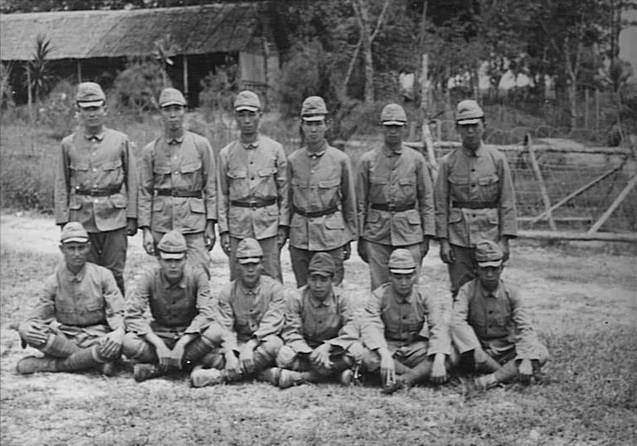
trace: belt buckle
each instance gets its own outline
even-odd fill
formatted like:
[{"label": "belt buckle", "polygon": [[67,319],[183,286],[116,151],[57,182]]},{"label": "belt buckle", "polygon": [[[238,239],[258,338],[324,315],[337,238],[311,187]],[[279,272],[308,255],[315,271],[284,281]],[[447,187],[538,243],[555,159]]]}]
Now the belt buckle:
[{"label": "belt buckle", "polygon": [[89,194],[92,196],[97,196],[102,195],[102,191],[96,188],[93,188],[89,189]]},{"label": "belt buckle", "polygon": [[173,197],[178,197],[178,192],[177,190],[171,189],[170,194]]},{"label": "belt buckle", "polygon": [[388,204],[387,207],[389,212],[395,212],[396,207],[397,208],[395,204]]},{"label": "belt buckle", "polygon": [[250,208],[255,209],[258,207],[258,202],[254,200],[250,200],[248,203],[250,207]]}]

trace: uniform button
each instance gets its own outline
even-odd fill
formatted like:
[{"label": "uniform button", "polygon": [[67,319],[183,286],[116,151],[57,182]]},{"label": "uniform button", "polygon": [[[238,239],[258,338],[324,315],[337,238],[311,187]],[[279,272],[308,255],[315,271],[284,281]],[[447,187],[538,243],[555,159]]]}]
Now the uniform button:
[{"label": "uniform button", "polygon": [[252,177],[251,176],[251,180],[254,180],[256,178]]},{"label": "uniform button", "polygon": [[406,315],[401,317],[404,319],[407,319],[407,316]]},{"label": "uniform button", "polygon": [[179,175],[181,173],[177,171],[174,172],[175,175]]},{"label": "uniform button", "polygon": [[475,219],[476,215],[477,214],[472,214],[472,218],[473,216]]},{"label": "uniform button", "polygon": [[252,161],[250,161],[250,164],[254,164],[254,162]]},{"label": "uniform button", "polygon": [[98,170],[95,168],[92,169],[94,172]]},{"label": "uniform button", "polygon": [[477,184],[472,184],[472,188],[473,186],[475,189],[476,185]]}]

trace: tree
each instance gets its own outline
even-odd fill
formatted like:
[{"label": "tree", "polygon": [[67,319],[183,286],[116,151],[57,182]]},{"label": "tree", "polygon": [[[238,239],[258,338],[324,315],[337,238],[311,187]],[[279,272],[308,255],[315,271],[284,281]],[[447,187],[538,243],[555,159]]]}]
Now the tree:
[{"label": "tree", "polygon": [[43,35],[38,35],[36,39],[35,50],[30,61],[26,64],[26,78],[28,97],[28,102],[29,114],[32,119],[32,103],[39,101],[41,94],[49,88],[53,78],[50,72],[47,59],[50,53],[53,49],[49,40]]},{"label": "tree", "polygon": [[154,47],[152,55],[162,69],[162,82],[164,88],[170,85],[167,71],[167,67],[174,65],[174,61],[172,60],[172,56],[179,53],[180,49],[178,45],[175,43],[170,34],[166,34],[154,42]]}]

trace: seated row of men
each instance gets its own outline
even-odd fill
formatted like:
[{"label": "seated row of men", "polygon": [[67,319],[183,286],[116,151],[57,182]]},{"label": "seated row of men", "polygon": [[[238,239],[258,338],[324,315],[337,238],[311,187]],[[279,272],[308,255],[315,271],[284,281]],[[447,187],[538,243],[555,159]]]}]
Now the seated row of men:
[{"label": "seated row of men", "polygon": [[438,384],[445,382],[452,367],[461,366],[483,374],[474,381],[482,389],[517,378],[528,382],[546,361],[549,355],[533,330],[527,308],[516,291],[501,280],[503,252],[497,243],[486,241],[477,243],[478,277],[462,287],[452,310],[450,300],[429,295],[417,285],[417,263],[407,249],[397,249],[391,254],[388,265],[390,281],[377,288],[360,306],[331,285],[337,267],[331,255],[319,252],[310,260],[308,285],[296,290],[287,289],[276,280],[262,274],[263,251],[256,239],[242,239],[235,254],[238,277],[214,295],[206,275],[201,269],[186,267],[187,243],[178,230],[165,234],[158,244],[158,266],[138,276],[125,302],[110,271],[87,261],[90,239],[81,224],[72,221],[63,227],[60,246],[64,259],[53,276],[49,277],[30,316],[18,326],[22,342],[43,352],[43,357],[28,356],[17,363],[18,373],[59,372],[96,368],[112,376],[122,353],[133,363],[133,376],[138,382],[179,370],[189,371],[192,385],[198,387],[255,378],[285,388],[298,384],[333,379],[349,385],[361,374],[380,376],[383,391],[388,393],[426,381]]}]

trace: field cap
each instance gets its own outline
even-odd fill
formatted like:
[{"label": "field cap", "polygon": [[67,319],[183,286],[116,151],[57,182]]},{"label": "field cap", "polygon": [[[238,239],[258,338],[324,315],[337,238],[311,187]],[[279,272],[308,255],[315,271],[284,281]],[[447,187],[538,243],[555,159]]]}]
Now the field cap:
[{"label": "field cap", "polygon": [[407,119],[406,114],[402,106],[394,103],[390,103],[384,107],[381,113],[381,121],[383,125],[390,126],[405,126]]},{"label": "field cap", "polygon": [[398,274],[409,274],[415,271],[417,265],[410,251],[406,249],[396,249],[391,253],[388,264],[391,273]]},{"label": "field cap", "polygon": [[484,113],[482,109],[475,100],[464,100],[458,103],[457,107],[456,116],[456,123],[459,125],[464,125],[475,124],[481,121],[484,117]]},{"label": "field cap", "polygon": [[261,104],[259,98],[256,93],[249,90],[246,90],[239,92],[235,99],[234,103],[234,107],[235,111],[241,111],[246,110],[255,112],[261,110]]},{"label": "field cap", "polygon": [[90,240],[87,232],[81,223],[77,222],[70,222],[63,226],[60,238],[61,243],[68,243],[73,242],[86,243]]},{"label": "field cap", "polygon": [[488,240],[483,240],[476,243],[475,257],[479,267],[497,267],[502,265],[503,252],[498,243]]},{"label": "field cap", "polygon": [[164,235],[157,246],[159,253],[161,259],[182,259],[186,255],[187,247],[186,241],[183,235],[178,230],[172,230]]},{"label": "field cap", "polygon": [[171,105],[179,105],[184,106],[186,105],[186,101],[182,93],[178,90],[174,88],[169,87],[162,90],[159,97],[159,107],[165,107]]},{"label": "field cap", "polygon": [[263,254],[262,248],[256,240],[252,238],[245,238],[239,242],[236,252],[236,258],[240,264],[254,263],[258,263],[262,260]]},{"label": "field cap", "polygon": [[334,276],[336,268],[335,262],[333,258],[330,254],[323,252],[318,252],[313,256],[311,260],[308,268],[309,274],[317,274],[325,276]]},{"label": "field cap", "polygon": [[82,108],[99,106],[105,104],[105,95],[100,85],[93,82],[83,82],[78,85],[76,100],[77,105]]},{"label": "field cap", "polygon": [[324,119],[327,114],[327,110],[326,105],[323,99],[319,96],[310,96],[304,100],[302,105],[301,116],[304,121],[319,121]]}]

